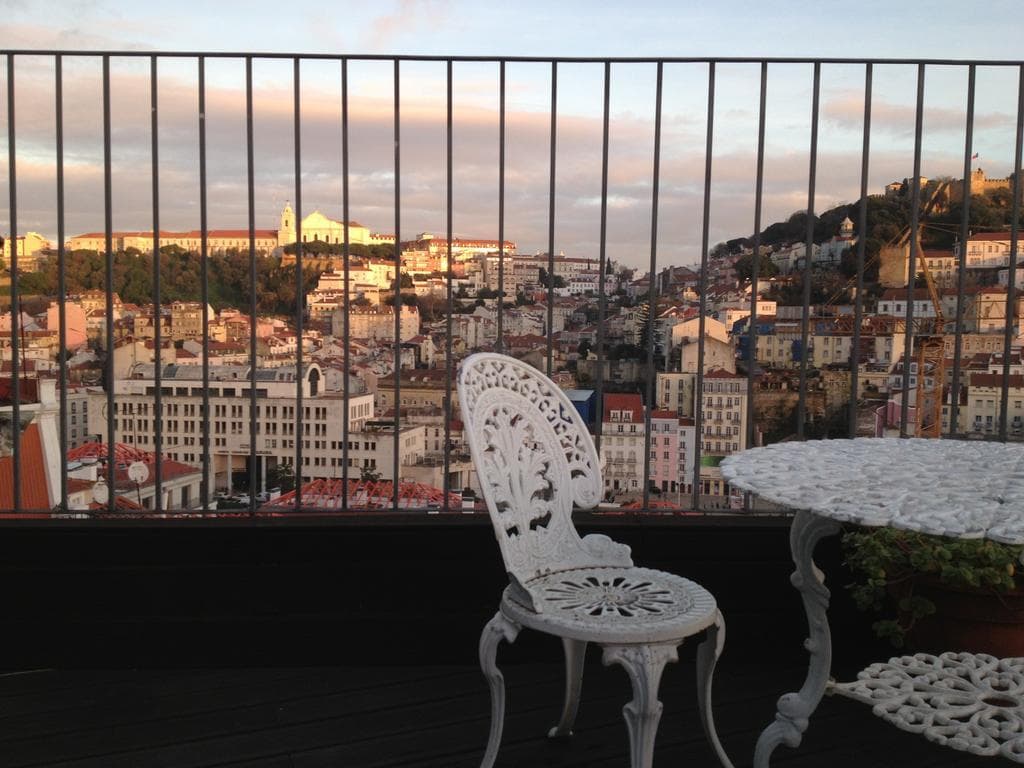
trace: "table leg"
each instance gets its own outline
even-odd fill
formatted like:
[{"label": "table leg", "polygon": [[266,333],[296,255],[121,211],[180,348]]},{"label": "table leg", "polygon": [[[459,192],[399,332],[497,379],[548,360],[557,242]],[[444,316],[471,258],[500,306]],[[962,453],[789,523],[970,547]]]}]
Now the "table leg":
[{"label": "table leg", "polygon": [[841,526],[834,521],[805,511],[796,512],[791,528],[790,537],[791,553],[796,570],[791,577],[791,582],[800,593],[808,620],[809,638],[803,643],[809,654],[809,665],[804,684],[798,692],[784,694],[778,701],[776,718],[760,735],[755,749],[754,768],[768,768],[773,751],[780,743],[792,748],[799,746],[810,717],[817,707],[825,691],[830,676],[831,660],[831,640],[827,617],[830,592],[824,585],[824,575],[813,562],[813,553],[818,542],[825,537],[839,532]]}]

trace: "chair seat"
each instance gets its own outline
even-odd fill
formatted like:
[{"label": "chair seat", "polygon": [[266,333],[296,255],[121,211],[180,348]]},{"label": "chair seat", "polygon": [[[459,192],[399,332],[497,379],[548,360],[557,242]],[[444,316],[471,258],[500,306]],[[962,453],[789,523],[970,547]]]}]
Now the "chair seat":
[{"label": "chair seat", "polygon": [[524,605],[511,585],[503,593],[502,610],[509,618],[527,627],[559,636],[588,642],[622,644],[665,642],[682,639],[702,631],[714,623],[717,612],[716,601],[712,594],[695,582],[664,571],[635,567],[594,567],[558,571],[529,580],[525,585],[539,606],[539,613]]}]

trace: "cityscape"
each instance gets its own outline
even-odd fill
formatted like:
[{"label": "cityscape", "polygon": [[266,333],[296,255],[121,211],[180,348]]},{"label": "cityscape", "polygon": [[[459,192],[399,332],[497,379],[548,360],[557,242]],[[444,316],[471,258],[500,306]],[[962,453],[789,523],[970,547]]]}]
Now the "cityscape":
[{"label": "cityscape", "polygon": [[[665,266],[652,274],[611,260],[569,254],[521,253],[513,240],[423,233],[396,244],[394,235],[317,209],[301,216],[286,202],[274,227],[249,230],[207,229],[204,246],[202,231],[111,231],[115,285],[108,296],[104,271],[107,232],[73,234],[64,244],[64,306],[58,297],[59,256],[52,242],[34,231],[17,236],[18,339],[12,339],[13,316],[0,319],[4,371],[11,371],[16,340],[21,381],[22,510],[68,515],[245,510],[280,516],[307,508],[319,513],[382,509],[470,512],[482,510],[452,379],[461,359],[481,349],[505,352],[546,371],[567,393],[598,443],[604,474],[604,511],[741,511],[749,501],[726,484],[717,465],[730,454],[795,436],[800,406],[811,437],[866,436],[997,436],[1004,418],[1008,439],[1020,439],[1024,428],[1024,378],[1018,333],[1024,304],[1015,296],[1007,325],[1013,174],[991,179],[980,166],[971,173],[972,229],[965,245],[958,238],[963,180],[920,178],[920,240],[910,243],[911,180],[895,181],[867,199],[861,323],[855,316],[859,202],[836,206],[811,221],[811,249],[805,212],[761,231],[755,295],[753,237],[738,237],[711,248],[705,267]],[[804,348],[802,286],[809,267],[812,293]],[[160,250],[161,305],[153,304],[154,248]],[[956,303],[961,261],[968,281],[961,307]],[[61,505],[62,450],[66,461],[66,510]],[[912,251],[917,265],[912,295],[907,288]],[[12,241],[5,237],[1,258],[11,263]],[[297,264],[304,293],[296,299]],[[112,438],[116,469],[108,472]]]}]

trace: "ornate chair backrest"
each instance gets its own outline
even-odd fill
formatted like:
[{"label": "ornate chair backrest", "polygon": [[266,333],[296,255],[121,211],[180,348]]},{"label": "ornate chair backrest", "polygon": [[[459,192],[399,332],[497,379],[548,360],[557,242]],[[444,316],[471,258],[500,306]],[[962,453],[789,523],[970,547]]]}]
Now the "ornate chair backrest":
[{"label": "ornate chair backrest", "polygon": [[568,568],[609,565],[609,546],[621,547],[628,561],[628,549],[603,537],[580,538],[571,519],[573,504],[587,508],[599,503],[603,490],[599,459],[592,439],[578,412],[561,389],[532,366],[505,355],[484,352],[470,356],[463,362],[457,384],[466,436],[507,571],[521,587],[533,577]]}]

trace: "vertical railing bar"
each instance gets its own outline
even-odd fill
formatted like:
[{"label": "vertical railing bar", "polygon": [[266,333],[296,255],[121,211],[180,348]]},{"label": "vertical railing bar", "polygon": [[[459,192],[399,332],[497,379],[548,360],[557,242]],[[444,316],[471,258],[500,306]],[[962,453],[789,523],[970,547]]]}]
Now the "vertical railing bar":
[{"label": "vertical railing bar", "polygon": [[450,466],[451,424],[453,413],[452,397],[453,393],[452,383],[454,378],[453,359],[452,320],[454,312],[452,254],[453,220],[453,63],[450,58],[446,64],[446,265],[446,304],[447,308],[445,350],[445,362],[447,389],[444,405],[444,444],[443,453],[444,471],[443,488],[444,492],[443,511],[450,512],[450,498],[451,489]]},{"label": "vertical railing bar", "polygon": [[[954,436],[957,432],[959,413],[959,398],[962,361],[962,345],[964,298],[966,283],[966,255],[969,232],[969,221],[971,197],[971,173],[975,100],[976,68],[973,64],[968,67],[968,87],[965,126],[964,170],[962,184],[962,211],[960,227],[961,252],[957,278],[957,296],[954,332],[954,359],[951,392],[949,436]],[[1004,409],[1000,416],[1000,435],[1005,434],[1006,420],[1006,413]],[[936,396],[941,397],[945,381],[935,381]],[[923,423],[923,403],[918,403],[918,425]],[[918,370],[919,380],[926,375],[924,370]],[[935,333],[944,334],[945,328],[936,328]],[[1009,325],[1010,315],[1006,317]]]},{"label": "vertical railing bar", "polygon": [[755,370],[757,366],[757,314],[759,273],[761,245],[761,225],[763,194],[764,151],[766,127],[766,102],[768,65],[767,61],[762,61],[761,68],[755,190],[754,221],[754,254],[752,259],[750,316],[748,321],[747,398],[748,415],[745,436],[746,447],[754,446],[755,422],[753,411],[753,404],[755,400]]},{"label": "vertical railing bar", "polygon": [[107,416],[107,454],[108,512],[112,514],[116,511],[115,412],[114,387],[114,349],[113,292],[114,268],[112,215],[111,111],[110,84],[110,55],[104,55],[102,59],[104,182],[104,229],[106,254],[105,267],[106,292],[105,303],[105,334],[106,348],[105,373]]},{"label": "vertical railing bar", "polygon": [[[163,509],[162,455],[163,447],[162,376],[162,318],[160,266],[159,169],[158,98],[158,87],[157,83],[158,71],[157,56],[150,56],[151,102],[151,166],[153,234],[153,292],[154,314],[154,380],[155,388],[154,401],[155,417],[154,421],[155,469],[154,510],[158,515]],[[134,414],[130,414],[130,418],[135,418]]]},{"label": "vertical railing bar", "polygon": [[[257,278],[255,244],[255,192],[254,169],[254,127],[253,112],[252,55],[246,57],[246,120],[247,142],[247,178],[250,292],[249,317],[250,366],[249,377],[250,392],[249,409],[250,466],[249,471],[249,514],[255,517],[256,507],[255,472],[256,414],[255,410],[256,370],[257,366],[256,349],[256,282]],[[228,466],[229,488],[233,477],[232,466]],[[301,485],[297,478],[296,493]],[[300,502],[296,497],[296,509]]]},{"label": "vertical railing bar", "polygon": [[342,434],[343,441],[342,454],[342,509],[348,511],[350,416],[351,348],[350,341],[350,289],[349,178],[348,85],[348,58],[342,58],[341,65],[342,152],[342,209],[343,231],[343,261],[344,283],[343,323],[344,363],[343,415]]},{"label": "vertical railing bar", "polygon": [[[1021,211],[1022,185],[1021,186],[1022,147],[1024,143],[1024,64],[1019,67],[1017,118],[1013,183],[1013,200],[1011,208],[1011,220],[1006,319],[1004,331],[1003,385],[1001,396],[1001,412],[1006,415],[1008,407],[1011,347],[1014,335],[1014,322],[1017,318],[1016,307],[1017,294],[1016,277],[1019,236],[1019,219]],[[1001,431],[1000,438],[1007,441],[1006,419],[1001,421]]]},{"label": "vertical railing bar", "polygon": [[[303,275],[302,202],[301,137],[301,61],[297,56],[293,60],[293,90],[294,178],[296,203],[295,211],[296,223],[295,275],[296,297],[296,335],[297,339],[296,362],[296,421],[299,434],[295,444],[296,479],[295,498],[295,511],[302,513],[302,490],[303,454],[306,424],[304,412],[303,389],[304,376],[303,367],[303,324],[304,296]],[[252,395],[255,404],[255,385],[254,385]],[[255,450],[255,439],[252,448]]]},{"label": "vertical railing bar", "polygon": [[710,202],[712,175],[715,86],[715,62],[708,62],[708,93],[706,123],[706,146],[704,192],[702,223],[698,343],[698,356],[694,398],[694,440],[692,504],[694,510],[698,510],[700,505],[700,478],[704,396],[703,389],[704,373],[708,270],[709,255],[708,251],[710,216]]},{"label": "vertical railing bar", "polygon": [[849,438],[855,438],[857,431],[857,403],[859,387],[859,377],[861,326],[863,315],[864,274],[867,232],[868,182],[870,147],[873,66],[870,62],[866,64],[861,172],[860,201],[858,223],[856,290],[853,333],[851,342],[850,367],[851,384],[850,388],[849,425]]},{"label": "vertical railing bar", "polygon": [[[646,364],[647,378],[645,390],[646,407],[644,411],[645,439],[642,508],[644,512],[649,512],[650,501],[651,451],[656,449],[657,438],[652,437],[651,429],[655,392],[654,385],[656,378],[654,363],[654,312],[648,312],[647,333],[648,339]],[[654,130],[650,259],[649,271],[653,278],[657,265],[658,221],[659,205],[661,140],[663,88],[663,61],[658,61],[656,71],[656,96]],[[648,299],[652,307],[656,304],[655,280],[651,279],[649,283]]]},{"label": "vertical railing bar", "polygon": [[546,348],[547,358],[546,363],[548,376],[553,375],[553,358],[554,334],[553,330],[554,314],[554,256],[556,192],[556,153],[557,131],[557,62],[551,61],[551,88],[549,170],[548,250],[547,293],[547,335]]},{"label": "vertical railing bar", "polygon": [[13,442],[12,461],[13,507],[16,514],[21,511],[21,434],[20,415],[21,403],[19,358],[20,354],[19,331],[21,323],[18,288],[17,184],[16,171],[15,81],[14,54],[7,53],[8,163],[10,228],[11,321],[12,383],[12,432]]},{"label": "vertical railing bar", "polygon": [[67,436],[68,431],[67,392],[68,383],[67,368],[66,268],[64,200],[63,68],[63,57],[59,53],[55,58],[55,121],[56,155],[56,192],[57,214],[58,290],[59,341],[62,358],[59,368],[59,378],[60,390],[59,396],[60,446],[60,508],[63,513],[68,511],[67,456],[68,451]]},{"label": "vertical railing bar", "polygon": [[908,437],[910,371],[912,363],[913,348],[914,286],[916,275],[916,264],[918,252],[919,223],[921,187],[920,176],[923,112],[925,73],[925,65],[921,62],[918,66],[915,124],[914,167],[911,195],[911,212],[909,254],[907,278],[907,305],[905,315],[905,334],[902,379],[901,385],[902,395],[900,414],[900,437]]},{"label": "vertical railing bar", "polygon": [[597,352],[596,402],[595,439],[596,447],[600,453],[602,439],[604,411],[604,364],[606,359],[604,326],[607,306],[604,288],[604,279],[607,256],[607,210],[608,188],[610,104],[610,84],[611,64],[609,60],[604,62],[604,86],[602,132],[602,170],[599,249],[599,286],[598,293],[599,313],[597,327]]},{"label": "vertical railing bar", "polygon": [[396,57],[393,61],[393,77],[394,99],[393,109],[394,165],[394,205],[395,239],[394,255],[395,261],[394,290],[394,379],[394,428],[392,452],[393,463],[392,476],[393,507],[396,512],[399,507],[399,462],[401,383],[401,325],[400,318],[402,305],[401,291],[400,179],[400,60]]},{"label": "vertical railing bar", "polygon": [[498,294],[497,317],[497,341],[495,350],[502,353],[504,346],[503,314],[504,300],[504,214],[505,192],[505,147],[506,125],[506,73],[505,60],[500,60],[499,65],[499,173],[498,196],[498,238],[499,242],[498,259]]},{"label": "vertical railing bar", "polygon": [[813,262],[815,199],[817,154],[821,64],[817,61],[814,65],[808,188],[808,203],[806,221],[806,238],[801,325],[801,362],[799,372],[797,427],[797,439],[805,439],[807,375],[809,352],[810,300]]},{"label": "vertical railing bar", "polygon": [[[202,347],[202,439],[203,445],[202,460],[203,476],[201,486],[202,505],[204,513],[209,511],[210,482],[210,427],[212,420],[210,412],[209,385],[209,302],[208,247],[206,144],[205,61],[205,57],[199,56],[198,61],[199,161],[200,211],[200,253],[202,317],[203,324]],[[230,466],[227,471],[230,490]]]}]

